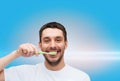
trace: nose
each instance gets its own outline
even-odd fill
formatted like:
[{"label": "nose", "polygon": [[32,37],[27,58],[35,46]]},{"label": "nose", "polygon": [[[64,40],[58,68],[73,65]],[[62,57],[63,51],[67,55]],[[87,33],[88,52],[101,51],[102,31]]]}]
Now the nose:
[{"label": "nose", "polygon": [[51,50],[56,50],[56,45],[55,41],[51,41],[51,42],[50,46]]}]

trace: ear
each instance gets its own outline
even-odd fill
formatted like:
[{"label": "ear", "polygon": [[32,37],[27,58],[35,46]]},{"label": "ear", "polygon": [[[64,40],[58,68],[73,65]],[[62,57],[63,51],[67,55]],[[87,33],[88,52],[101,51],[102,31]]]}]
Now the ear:
[{"label": "ear", "polygon": [[68,41],[65,41],[65,50],[68,46]]}]

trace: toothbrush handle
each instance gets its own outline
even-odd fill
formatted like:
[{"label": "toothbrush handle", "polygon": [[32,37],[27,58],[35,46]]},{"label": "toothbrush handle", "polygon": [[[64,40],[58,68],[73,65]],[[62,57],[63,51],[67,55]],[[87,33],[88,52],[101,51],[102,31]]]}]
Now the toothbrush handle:
[{"label": "toothbrush handle", "polygon": [[45,54],[45,52],[40,52],[42,51],[38,52],[38,54]]}]

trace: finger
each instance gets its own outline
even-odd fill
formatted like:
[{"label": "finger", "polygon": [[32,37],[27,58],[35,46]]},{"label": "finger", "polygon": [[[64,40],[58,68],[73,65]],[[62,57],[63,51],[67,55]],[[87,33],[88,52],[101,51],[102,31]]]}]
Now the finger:
[{"label": "finger", "polygon": [[27,49],[28,53],[31,53],[33,51],[32,47],[30,43],[28,43],[24,45],[24,48]]},{"label": "finger", "polygon": [[20,44],[19,51],[22,56],[29,56],[27,54],[29,53],[29,49],[28,46],[29,48],[28,44],[22,44],[21,46]]},{"label": "finger", "polygon": [[38,52],[38,50],[36,46],[32,44],[32,46],[34,50],[34,53],[37,57],[39,55]]},{"label": "finger", "polygon": [[27,52],[27,48],[26,50],[22,44],[18,49],[17,52],[18,53],[22,55],[22,54],[26,54]]},{"label": "finger", "polygon": [[36,48],[36,46],[32,44],[31,45],[31,46],[33,54],[35,54]]},{"label": "finger", "polygon": [[22,50],[23,54],[27,54],[28,53],[27,49],[23,49],[25,50]]},{"label": "finger", "polygon": [[[38,54],[39,56],[38,51],[35,45],[28,43],[20,45],[18,51],[19,49],[19,53],[23,56],[26,57],[34,55],[37,55],[38,57]],[[35,54],[35,53],[36,53],[37,54]]]},{"label": "finger", "polygon": [[33,46],[30,46],[26,49],[28,49],[28,53],[32,55],[34,50],[32,47]]}]

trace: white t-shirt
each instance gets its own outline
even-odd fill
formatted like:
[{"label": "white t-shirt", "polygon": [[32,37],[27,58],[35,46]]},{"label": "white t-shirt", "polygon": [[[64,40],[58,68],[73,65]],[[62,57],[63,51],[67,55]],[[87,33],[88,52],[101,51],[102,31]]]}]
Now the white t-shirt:
[{"label": "white t-shirt", "polygon": [[6,69],[4,70],[5,74],[5,81],[90,81],[90,80],[89,76],[85,73],[70,66],[66,64],[64,68],[58,71],[52,71],[47,69],[44,65],[44,63],[39,63],[41,64],[31,65],[24,65],[8,68],[10,69]]}]

